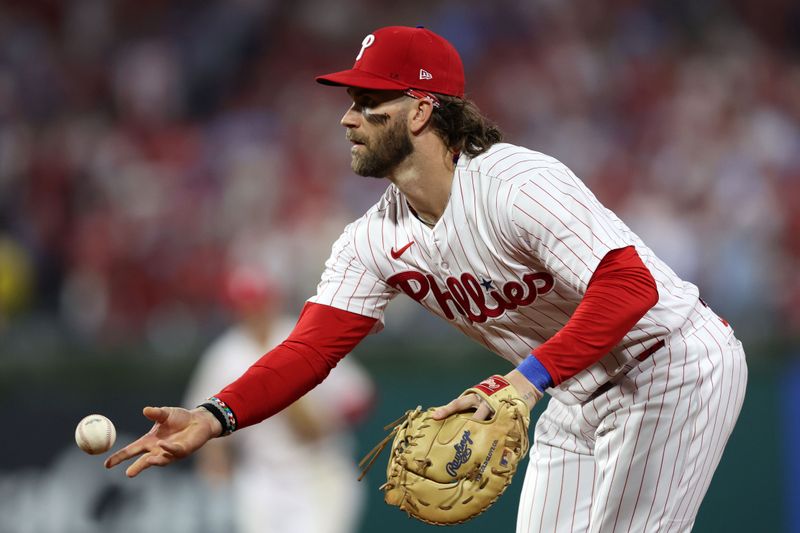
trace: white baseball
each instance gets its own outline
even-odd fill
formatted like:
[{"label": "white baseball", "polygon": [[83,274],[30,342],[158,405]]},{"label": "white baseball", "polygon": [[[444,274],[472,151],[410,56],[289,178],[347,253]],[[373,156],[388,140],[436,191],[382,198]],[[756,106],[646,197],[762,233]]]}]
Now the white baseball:
[{"label": "white baseball", "polygon": [[80,449],[89,454],[93,455],[102,453],[108,451],[114,444],[116,437],[116,431],[112,422],[105,416],[98,414],[93,414],[85,417],[78,423],[75,433],[75,440]]}]

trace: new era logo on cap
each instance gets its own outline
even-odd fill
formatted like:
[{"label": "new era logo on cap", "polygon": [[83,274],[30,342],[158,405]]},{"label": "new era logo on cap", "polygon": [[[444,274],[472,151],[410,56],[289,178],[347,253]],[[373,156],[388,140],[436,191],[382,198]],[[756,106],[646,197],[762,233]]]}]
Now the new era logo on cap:
[{"label": "new era logo on cap", "polygon": [[317,77],[317,81],[321,84],[379,90],[402,90],[413,89],[459,97],[464,97],[464,76],[463,67],[459,54],[447,40],[427,29],[398,26],[392,26],[379,29],[368,35],[362,40],[353,68]]}]

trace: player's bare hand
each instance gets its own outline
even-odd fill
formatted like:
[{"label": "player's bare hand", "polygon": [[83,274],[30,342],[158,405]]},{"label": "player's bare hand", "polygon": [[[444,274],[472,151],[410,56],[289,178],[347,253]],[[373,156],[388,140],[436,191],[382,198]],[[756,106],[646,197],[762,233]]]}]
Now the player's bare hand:
[{"label": "player's bare hand", "polygon": [[488,404],[476,394],[465,394],[438,408],[432,413],[432,417],[437,420],[441,420],[453,414],[473,410],[475,411],[472,417],[473,420],[483,421],[489,419],[493,413]]},{"label": "player's bare hand", "polygon": [[137,460],[126,469],[127,477],[134,477],[151,466],[165,466],[178,459],[188,456],[212,438],[222,433],[222,426],[204,407],[191,410],[174,407],[145,407],[143,411],[144,416],[153,421],[154,425],[149,432],[107,458],[105,468],[111,468],[124,461],[139,456]]}]

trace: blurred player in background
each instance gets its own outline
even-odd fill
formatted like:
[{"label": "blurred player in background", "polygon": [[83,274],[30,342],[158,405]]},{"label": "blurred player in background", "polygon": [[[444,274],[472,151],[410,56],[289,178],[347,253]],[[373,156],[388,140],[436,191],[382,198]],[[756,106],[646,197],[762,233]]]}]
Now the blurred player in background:
[{"label": "blurred player in background", "polygon": [[[356,481],[352,428],[369,410],[374,395],[372,381],[351,356],[336,368],[325,382],[267,421],[230,439],[218,439],[202,449],[195,458],[198,472],[208,483],[211,490],[231,489],[225,498],[232,501],[231,517],[238,533],[351,533],[357,530],[365,498],[364,486]],[[237,322],[221,335],[200,358],[186,393],[186,405],[193,406],[203,401],[210,390],[216,390],[238,377],[269,348],[278,344],[290,334],[296,319],[285,313],[285,302],[276,284],[255,269],[239,268],[229,273],[225,282],[225,299]]]}]

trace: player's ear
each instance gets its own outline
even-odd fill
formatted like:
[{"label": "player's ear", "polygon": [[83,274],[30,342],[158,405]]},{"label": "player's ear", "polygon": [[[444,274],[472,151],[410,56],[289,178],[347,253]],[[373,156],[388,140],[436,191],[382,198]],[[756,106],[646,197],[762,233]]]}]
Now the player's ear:
[{"label": "player's ear", "polygon": [[412,100],[412,107],[409,113],[409,128],[412,134],[418,134],[428,125],[431,119],[434,107],[432,103],[427,99]]}]

